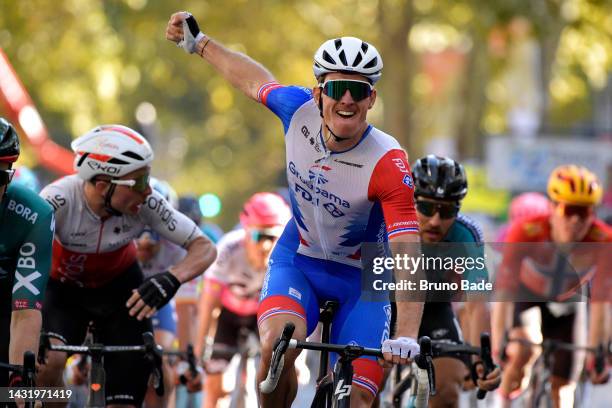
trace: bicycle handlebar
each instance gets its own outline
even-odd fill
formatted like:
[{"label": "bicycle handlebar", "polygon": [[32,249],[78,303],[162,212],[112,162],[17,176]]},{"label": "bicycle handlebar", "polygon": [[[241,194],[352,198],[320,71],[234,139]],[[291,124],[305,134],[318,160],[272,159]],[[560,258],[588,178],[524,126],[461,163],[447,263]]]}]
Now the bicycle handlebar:
[{"label": "bicycle handlebar", "polygon": [[284,366],[284,355],[288,347],[295,329],[294,324],[289,322],[285,326],[281,335],[277,340],[274,349],[271,359],[271,362],[266,379],[259,384],[260,391],[265,394],[270,394],[275,390]]},{"label": "bicycle handlebar", "polygon": [[[198,375],[197,365],[196,364],[196,360],[193,345],[188,343],[185,355],[189,367],[189,371],[193,379]],[[184,374],[181,374],[179,378],[180,383],[183,385],[187,384],[188,380]]]},{"label": "bicycle handlebar", "polygon": [[150,364],[153,371],[154,379],[154,385],[157,395],[162,396],[164,392],[162,361],[162,350],[160,346],[155,343],[154,337],[151,332],[146,332],[142,334],[143,340],[143,345],[106,346],[99,343],[95,343],[87,345],[58,345],[50,344],[49,335],[45,333],[41,333],[41,338],[39,348],[39,354],[38,359],[41,364],[44,364],[46,357],[46,352],[51,351],[64,352],[76,354],[94,355],[99,356],[111,353],[134,352],[143,352],[145,360]]},{"label": "bicycle handlebar", "polygon": [[[292,338],[295,328],[293,324],[289,322],[285,326],[281,335],[277,340],[274,347],[270,365],[266,379],[259,384],[260,391],[265,394],[269,394],[275,390],[279,380],[284,364],[284,355],[288,349],[305,349],[329,352],[335,352],[342,356],[350,356],[350,360],[363,356],[371,356],[383,359],[382,349],[368,348],[356,345],[342,345],[300,341]],[[419,342],[421,353],[417,355],[413,359],[419,368],[427,372],[430,394],[435,395],[435,374],[433,365],[431,340],[425,336],[418,340]]]},{"label": "bicycle handlebar", "polygon": [[596,373],[600,374],[605,370],[606,364],[606,355],[611,353],[607,351],[602,343],[598,347],[581,346],[553,339],[545,339],[540,343],[534,343],[527,339],[519,338],[512,339],[508,338],[508,333],[506,333],[501,346],[502,353],[501,357],[502,361],[507,361],[507,355],[505,351],[508,343],[515,342],[530,347],[537,347],[542,349],[545,355],[552,353],[558,350],[573,351],[586,351],[595,354],[595,367]]},{"label": "bicycle handlebar", "polygon": [[[480,347],[472,346],[468,344],[463,344],[449,343],[445,341],[432,341],[432,353],[434,358],[439,357],[446,357],[459,358],[459,355],[476,355],[480,357],[480,361],[469,366],[473,382],[477,386],[477,381],[478,377],[476,371],[477,365],[483,365],[484,371],[482,379],[485,379],[488,374],[496,368],[492,358],[490,333],[481,333],[480,343]],[[477,399],[483,399],[486,395],[486,390],[480,389],[477,392]]]},{"label": "bicycle handlebar", "polygon": [[22,377],[24,387],[33,387],[35,384],[35,368],[36,356],[32,351],[26,350],[23,355],[23,365],[4,363],[0,362],[0,367],[9,371],[16,372],[20,373]]},{"label": "bicycle handlebar", "polygon": [[[484,371],[482,379],[486,379],[487,375],[497,367],[493,362],[491,352],[491,344],[490,337],[489,333],[481,333],[481,348],[480,357],[483,365]],[[483,389],[478,389],[477,394],[477,399],[481,400],[485,398],[487,391]]]}]

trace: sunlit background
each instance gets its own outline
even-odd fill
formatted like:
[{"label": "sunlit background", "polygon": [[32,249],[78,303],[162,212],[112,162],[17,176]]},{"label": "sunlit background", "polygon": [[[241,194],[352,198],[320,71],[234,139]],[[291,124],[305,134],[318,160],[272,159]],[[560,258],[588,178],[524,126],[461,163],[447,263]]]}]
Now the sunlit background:
[{"label": "sunlit background", "polygon": [[[385,62],[377,103],[370,116],[372,123],[398,138],[413,160],[426,153],[447,154],[468,164],[470,191],[464,208],[491,223],[503,219],[510,196],[524,190],[542,189],[548,173],[555,165],[573,160],[589,166],[609,186],[612,163],[612,9],[609,2],[580,0],[506,0],[502,1],[418,0],[289,0],[277,1],[235,0],[213,1],[92,0],[20,1],[0,0],[0,46],[33,102],[16,113],[10,101],[0,106],[0,113],[21,125],[22,134],[33,135],[20,162],[29,166],[47,182],[59,176],[59,162],[67,159],[50,143],[44,142],[44,129],[55,143],[68,148],[70,140],[101,123],[121,123],[138,129],[152,142],[156,153],[153,175],[169,181],[179,193],[197,193],[210,218],[226,229],[236,223],[239,209],[246,196],[260,190],[276,191],[286,185],[282,126],[275,116],[231,88],[207,64],[164,39],[165,26],[172,11],[188,9],[197,17],[203,31],[234,49],[245,52],[266,65],[282,83],[313,86],[312,55],[321,42],[334,36],[355,35],[375,44]],[[0,69],[0,87],[16,101],[18,95],[5,67]],[[600,215],[610,215],[611,197],[609,192]]]}]

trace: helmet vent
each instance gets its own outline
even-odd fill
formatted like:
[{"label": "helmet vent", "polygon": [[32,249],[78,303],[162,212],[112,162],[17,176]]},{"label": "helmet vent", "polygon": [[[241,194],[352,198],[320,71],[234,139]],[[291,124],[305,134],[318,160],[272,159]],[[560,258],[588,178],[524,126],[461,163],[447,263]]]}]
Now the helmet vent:
[{"label": "helmet vent", "polygon": [[336,50],[339,50],[341,48],[342,44],[342,40],[339,38],[335,40],[334,43]]},{"label": "helmet vent", "polygon": [[355,67],[361,62],[363,58],[361,53],[358,53],[352,65],[354,67]]},{"label": "helmet vent", "polygon": [[328,51],[323,51],[323,55],[322,56],[324,60],[331,64],[336,64],[335,60],[326,52]]},{"label": "helmet vent", "polygon": [[111,158],[108,162],[109,164],[126,165],[129,163],[125,161],[117,158]]},{"label": "helmet vent", "polygon": [[366,51],[367,53],[368,47],[369,47],[367,43],[362,41],[361,48],[361,49],[365,55]]},{"label": "helmet vent", "polygon": [[363,67],[366,69],[368,69],[376,66],[377,64],[378,59],[379,58],[375,57]]},{"label": "helmet vent", "polygon": [[348,65],[346,57],[344,50],[343,50],[339,53],[339,57],[343,65]]},{"label": "helmet vent", "polygon": [[126,151],[121,153],[127,157],[141,161],[144,161],[144,158],[136,153],[135,153],[131,151]]}]

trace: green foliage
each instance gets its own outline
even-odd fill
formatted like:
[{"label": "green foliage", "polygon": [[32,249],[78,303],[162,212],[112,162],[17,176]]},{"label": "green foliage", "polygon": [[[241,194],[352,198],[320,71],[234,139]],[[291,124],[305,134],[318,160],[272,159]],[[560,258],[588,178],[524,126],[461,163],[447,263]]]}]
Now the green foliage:
[{"label": "green foliage", "polygon": [[[0,43],[30,93],[54,139],[66,147],[72,138],[100,123],[116,122],[139,128],[134,114],[144,101],[154,106],[157,122],[143,130],[153,139],[157,156],[154,173],[169,180],[180,193],[216,192],[225,203],[219,220],[226,228],[234,223],[243,199],[255,191],[275,189],[285,183],[282,126],[274,115],[230,87],[205,63],[196,56],[189,56],[165,39],[164,32],[170,14],[180,9],[190,10],[197,18],[203,31],[235,50],[245,52],[268,67],[282,83],[312,86],[311,58],[318,45],[327,38],[343,35],[359,36],[377,45],[394,70],[403,65],[400,47],[415,46],[408,36],[415,34],[414,27],[446,36],[446,46],[464,55],[468,61],[457,66],[448,86],[440,94],[432,94],[423,71],[424,44],[417,45],[407,76],[385,69],[376,109],[372,113],[373,122],[404,140],[410,152],[420,145],[410,145],[408,135],[414,131],[420,141],[444,132],[474,145],[478,142],[460,135],[481,132],[486,112],[496,112],[501,119],[506,105],[484,97],[488,84],[500,78],[512,58],[511,53],[494,54],[490,47],[491,32],[501,30],[512,45],[506,28],[520,15],[528,21],[537,40],[552,38],[554,46],[548,70],[556,93],[567,99],[551,107],[581,105],[589,93],[563,94],[564,84],[576,79],[586,87],[601,86],[602,73],[610,72],[612,49],[610,41],[610,10],[605,1],[569,0],[510,0],[494,2],[482,0],[344,0],[331,2],[323,0],[187,0],[179,4],[158,0],[94,0],[20,1],[0,0]],[[382,114],[403,100],[407,102],[392,118]],[[585,48],[602,43],[590,54]],[[553,114],[552,119],[564,120],[563,115]],[[394,38],[397,33],[412,33]]]}]

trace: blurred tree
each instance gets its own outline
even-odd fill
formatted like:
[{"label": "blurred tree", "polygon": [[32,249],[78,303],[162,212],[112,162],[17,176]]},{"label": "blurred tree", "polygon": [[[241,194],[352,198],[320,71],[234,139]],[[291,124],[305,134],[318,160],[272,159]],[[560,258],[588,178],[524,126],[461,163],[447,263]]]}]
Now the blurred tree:
[{"label": "blurred tree", "polygon": [[592,0],[508,0],[500,3],[481,0],[311,0],[225,0],[186,0],[179,5],[156,0],[72,0],[15,2],[0,0],[0,43],[28,89],[54,139],[66,147],[72,138],[102,122],[119,122],[140,129],[155,143],[157,158],[153,173],[169,180],[179,192],[214,193],[222,197],[223,210],[218,219],[226,229],[234,223],[243,199],[256,190],[272,190],[285,182],[282,128],[275,116],[234,90],[197,57],[187,55],[164,39],[164,31],[170,14],[180,8],[192,11],[206,33],[264,63],[282,83],[314,86],[310,60],[318,45],[328,37],[354,35],[376,44],[385,59],[385,69],[379,88],[379,100],[369,115],[375,125],[396,136],[406,147],[413,159],[424,152],[430,138],[445,137],[454,140],[461,158],[478,157],[486,133],[505,131],[512,97],[522,92],[502,80],[511,66],[520,66],[522,54],[512,51],[518,42],[513,23],[521,19],[527,22],[528,35],[540,44],[541,93],[548,98],[541,106],[547,123],[564,126],[590,118],[590,90],[604,87],[612,64],[612,15],[609,2]]}]

